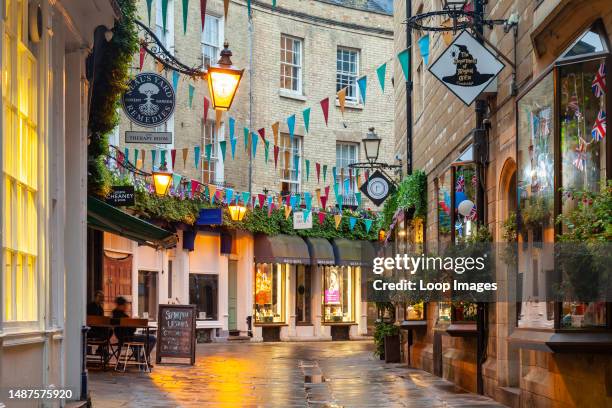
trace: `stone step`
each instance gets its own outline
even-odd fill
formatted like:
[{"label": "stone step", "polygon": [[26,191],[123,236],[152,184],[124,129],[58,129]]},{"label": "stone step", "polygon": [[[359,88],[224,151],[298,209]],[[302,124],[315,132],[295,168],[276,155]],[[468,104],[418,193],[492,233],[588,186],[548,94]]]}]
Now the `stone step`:
[{"label": "stone step", "polygon": [[236,336],[231,336],[231,335],[227,337],[228,341],[237,342],[250,342],[251,338],[252,337],[242,335]]}]

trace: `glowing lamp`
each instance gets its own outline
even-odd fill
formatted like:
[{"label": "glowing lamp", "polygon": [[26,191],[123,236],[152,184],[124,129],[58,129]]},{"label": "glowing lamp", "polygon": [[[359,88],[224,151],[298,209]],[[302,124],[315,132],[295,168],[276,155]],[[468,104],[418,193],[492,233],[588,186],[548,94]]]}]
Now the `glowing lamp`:
[{"label": "glowing lamp", "polygon": [[153,178],[155,193],[159,196],[165,196],[167,193],[172,180],[172,173],[168,172],[164,162],[160,167],[158,171],[154,171],[152,174]]},{"label": "glowing lamp", "polygon": [[228,210],[230,214],[231,219],[234,221],[242,221],[246,213],[246,207],[242,205],[235,204],[233,205],[228,206]]},{"label": "glowing lamp", "polygon": [[384,242],[386,238],[386,231],[384,229],[380,229],[378,233],[378,239],[380,242]]},{"label": "glowing lamp", "polygon": [[239,69],[232,65],[231,57],[232,53],[228,47],[228,43],[225,42],[220,58],[217,64],[209,67],[207,73],[209,92],[212,101],[213,109],[217,110],[226,111],[230,108],[244,71]]}]

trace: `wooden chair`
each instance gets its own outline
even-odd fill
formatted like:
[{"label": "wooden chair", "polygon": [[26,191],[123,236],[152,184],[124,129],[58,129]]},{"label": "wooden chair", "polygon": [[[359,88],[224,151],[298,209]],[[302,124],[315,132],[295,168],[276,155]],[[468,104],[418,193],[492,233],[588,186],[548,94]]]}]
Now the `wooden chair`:
[{"label": "wooden chair", "polygon": [[[87,361],[96,362],[104,369],[106,369],[111,356],[110,349],[110,338],[112,335],[112,330],[110,327],[110,318],[105,316],[87,316],[86,324],[91,328],[97,328],[102,332],[101,336],[90,337],[91,330],[88,334],[87,343]],[[95,346],[95,354],[93,352]]]},{"label": "wooden chair", "polygon": [[[130,336],[131,337],[124,338],[120,343],[118,356],[115,366],[115,370],[125,372],[127,365],[134,365],[138,366],[140,370],[151,371],[149,363],[149,357],[146,351],[148,338],[145,338],[144,341],[140,339],[136,339]],[[141,327],[148,326],[148,319],[128,318],[122,318],[119,322],[119,327]],[[142,362],[140,359],[140,355],[144,356]]]}]

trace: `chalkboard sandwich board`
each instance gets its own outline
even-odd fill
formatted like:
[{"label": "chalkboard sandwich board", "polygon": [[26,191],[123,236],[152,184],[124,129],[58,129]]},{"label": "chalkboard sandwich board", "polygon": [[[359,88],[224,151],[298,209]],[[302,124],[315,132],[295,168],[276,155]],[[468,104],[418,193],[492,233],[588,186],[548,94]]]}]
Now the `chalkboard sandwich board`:
[{"label": "chalkboard sandwich board", "polygon": [[189,358],[192,366],[195,362],[195,340],[196,318],[196,305],[159,305],[158,341],[157,346],[156,363],[160,364],[163,357],[178,358]]}]

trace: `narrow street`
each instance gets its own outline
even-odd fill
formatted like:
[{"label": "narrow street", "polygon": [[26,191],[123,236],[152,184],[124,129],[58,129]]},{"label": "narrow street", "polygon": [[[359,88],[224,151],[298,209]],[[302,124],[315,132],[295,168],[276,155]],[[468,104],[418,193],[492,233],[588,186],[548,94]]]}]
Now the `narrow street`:
[{"label": "narrow street", "polygon": [[118,373],[110,369],[106,372],[90,370],[90,390],[95,407],[113,408],[120,407],[199,407],[205,406],[226,407],[248,406],[267,407],[461,407],[502,407],[489,398],[463,392],[451,383],[420,370],[408,369],[399,364],[386,364],[373,356],[371,342],[353,342],[254,343],[218,343],[198,345],[196,366],[157,365],[151,374],[139,373],[134,367],[130,373]]}]

